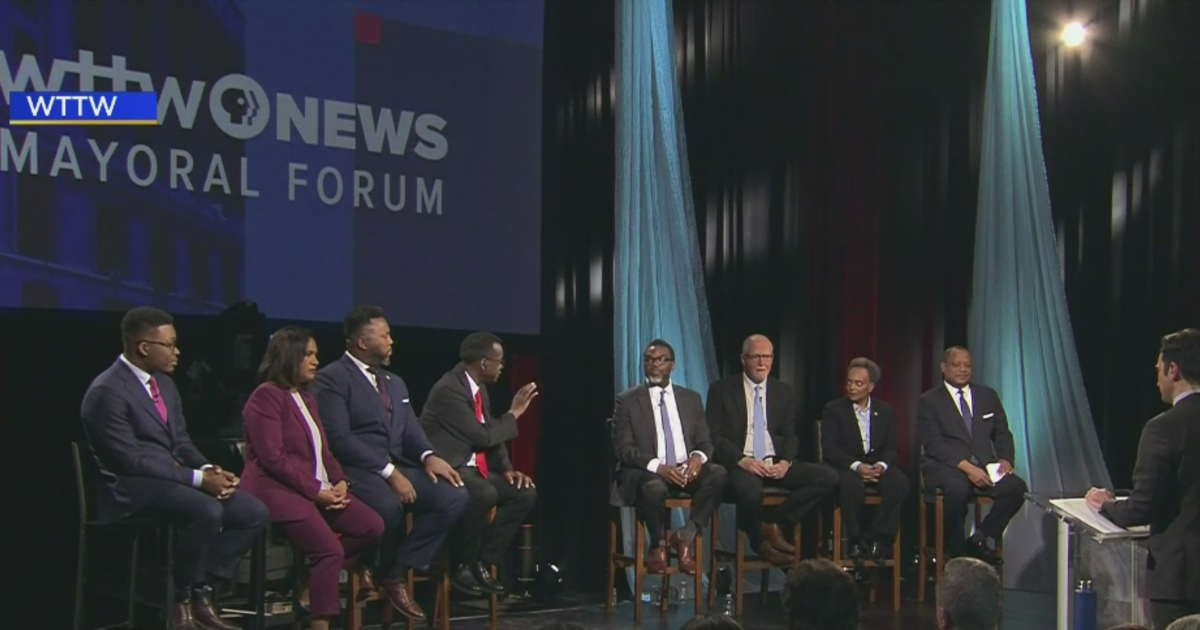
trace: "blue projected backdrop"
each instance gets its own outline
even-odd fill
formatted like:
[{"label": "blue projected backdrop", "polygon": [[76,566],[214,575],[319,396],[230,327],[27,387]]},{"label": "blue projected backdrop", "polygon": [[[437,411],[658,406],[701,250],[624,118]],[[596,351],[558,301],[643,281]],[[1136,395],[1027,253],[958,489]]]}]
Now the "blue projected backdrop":
[{"label": "blue projected backdrop", "polygon": [[[394,325],[533,333],[539,330],[542,0],[406,0],[402,2],[289,0],[220,1],[170,3],[0,0],[0,305],[101,310],[151,303],[177,313],[214,313],[241,299],[255,300],[270,317],[336,321],[355,303],[385,306]],[[25,90],[153,90],[159,94],[159,127],[12,127],[8,125],[8,93]]]}]

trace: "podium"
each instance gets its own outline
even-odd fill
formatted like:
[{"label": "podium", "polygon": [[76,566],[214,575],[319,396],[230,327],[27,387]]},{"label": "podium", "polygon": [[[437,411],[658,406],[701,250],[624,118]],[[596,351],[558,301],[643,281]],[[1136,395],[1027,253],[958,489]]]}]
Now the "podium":
[{"label": "podium", "polygon": [[[1056,517],[1057,526],[1056,599],[1056,630],[1072,629],[1075,580],[1084,578],[1093,580],[1097,597],[1098,627],[1103,628],[1126,623],[1149,624],[1149,618],[1143,606],[1141,593],[1144,580],[1146,553],[1143,542],[1149,535],[1149,527],[1120,528],[1089,506],[1083,498],[1043,493],[1027,493],[1026,500]],[[1078,575],[1083,568],[1085,575]]]}]

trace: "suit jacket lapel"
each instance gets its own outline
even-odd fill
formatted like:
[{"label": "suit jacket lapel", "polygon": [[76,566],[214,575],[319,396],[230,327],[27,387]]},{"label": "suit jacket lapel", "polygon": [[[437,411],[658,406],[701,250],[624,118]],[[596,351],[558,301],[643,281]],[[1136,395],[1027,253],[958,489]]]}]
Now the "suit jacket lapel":
[{"label": "suit jacket lapel", "polygon": [[[308,450],[312,455],[312,461],[315,463],[317,459],[312,431],[307,420],[304,416],[290,392],[282,391],[286,397],[286,401],[291,410],[291,417],[302,426],[303,434],[308,436]],[[324,444],[324,437],[322,441]]]},{"label": "suit jacket lapel", "polygon": [[[120,372],[128,393],[151,418],[154,424],[158,425],[166,434],[169,440],[173,445],[174,439],[173,431],[169,425],[169,412],[167,422],[164,422],[146,388],[135,374],[127,366],[121,365]],[[164,398],[164,406],[167,400]]]},{"label": "suit jacket lapel", "polygon": [[[390,437],[391,431],[390,415],[383,403],[382,398],[378,390],[373,387],[370,381],[353,359],[347,355],[343,357],[343,364],[350,373],[350,379],[354,386],[360,389],[364,396],[371,400],[389,421],[384,423]],[[383,374],[379,373],[376,378],[385,378],[384,384],[385,388],[390,386]]]},{"label": "suit jacket lapel", "polygon": [[[861,428],[860,427],[855,403],[847,397],[843,399],[845,403],[844,409],[848,414],[848,430],[850,435],[855,437],[854,441],[856,448],[853,454],[863,456],[867,454],[863,449]],[[872,426],[870,439],[874,440],[874,431]]]},{"label": "suit jacket lapel", "polygon": [[[742,378],[737,379],[737,386],[734,393],[734,407],[736,414],[738,420],[734,423],[733,432],[731,436],[735,437],[734,443],[740,447],[745,441],[747,434],[747,420],[749,417],[749,412],[746,399],[745,384]],[[770,403],[771,398],[767,397],[764,402],[764,406]]]},{"label": "suit jacket lapel", "polygon": [[[474,397],[471,387],[470,380],[465,370],[460,368],[456,370],[458,377],[458,381],[462,388],[472,409],[473,416],[474,414]],[[485,425],[490,422],[490,414],[489,410],[490,404],[488,393],[485,388],[478,384],[480,394],[482,411]],[[477,415],[475,420],[478,421]]]},{"label": "suit jacket lapel", "polygon": [[870,433],[870,450],[873,452],[881,448],[883,437],[887,429],[886,423],[873,404],[870,410],[870,418],[871,422]]},{"label": "suit jacket lapel", "polygon": [[690,451],[691,433],[689,426],[685,419],[693,417],[691,414],[685,414],[682,401],[678,395],[680,390],[672,384],[672,394],[674,398],[684,443],[683,445],[677,445],[677,449],[682,451],[680,454],[685,461]]},{"label": "suit jacket lapel", "polygon": [[958,402],[945,387],[945,382],[941,387],[944,394],[942,397],[944,407],[943,411],[948,413],[957,421],[957,425],[961,430],[964,435],[968,437],[968,441],[970,441],[971,434],[966,425],[958,406]]}]

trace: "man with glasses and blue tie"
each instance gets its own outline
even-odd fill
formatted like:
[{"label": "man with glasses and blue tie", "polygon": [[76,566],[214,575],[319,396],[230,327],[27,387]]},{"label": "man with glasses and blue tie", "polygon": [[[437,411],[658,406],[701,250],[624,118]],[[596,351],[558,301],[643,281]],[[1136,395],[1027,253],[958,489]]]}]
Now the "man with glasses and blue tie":
[{"label": "man with glasses and blue tie", "polygon": [[[616,476],[616,498],[622,505],[635,505],[639,516],[646,524],[652,547],[646,561],[647,572],[662,574],[668,565],[667,544],[676,548],[680,572],[696,575],[695,540],[718,507],[726,479],[726,470],[720,465],[709,461],[714,452],[699,393],[672,383],[670,378],[675,362],[674,349],[664,340],[653,340],[642,355],[646,383],[617,394],[613,418],[613,447],[618,464]],[[683,491],[692,497],[692,508],[687,522],[667,540],[665,534],[666,499]]]},{"label": "man with glasses and blue tie", "polygon": [[[983,385],[971,383],[972,365],[970,352],[962,346],[952,346],[944,351],[941,364],[943,381],[918,399],[917,414],[918,433],[923,449],[921,464],[926,488],[942,488],[945,505],[945,529],[951,555],[974,557],[997,566],[1003,563],[990,543],[1000,539],[1009,522],[1023,506],[1027,484],[1013,472],[1015,449],[1004,408],[996,391]],[[969,540],[965,537],[963,524],[971,487],[994,498],[994,504]]]},{"label": "man with glasses and blue tie", "polygon": [[[752,335],[744,341],[741,354],[742,372],[714,382],[709,389],[707,417],[715,449],[715,461],[730,470],[726,494],[737,506],[738,529],[745,532],[753,549],[766,561],[781,565],[792,564],[797,550],[781,534],[830,495],[837,486],[839,476],[826,465],[798,461],[799,442],[796,432],[798,417],[796,398],[791,386],[770,376],[773,364],[773,343],[764,335]],[[764,511],[762,499],[764,487],[783,488],[790,492],[785,502],[772,510]]]}]

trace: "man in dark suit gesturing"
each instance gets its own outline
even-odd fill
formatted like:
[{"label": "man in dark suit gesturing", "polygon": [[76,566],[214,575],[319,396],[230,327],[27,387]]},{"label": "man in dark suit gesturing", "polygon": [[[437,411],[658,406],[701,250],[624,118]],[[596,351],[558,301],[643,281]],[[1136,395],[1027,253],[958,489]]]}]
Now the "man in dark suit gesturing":
[{"label": "man in dark suit gesturing", "polygon": [[[409,598],[406,581],[408,569],[428,570],[448,532],[464,511],[467,497],[459,475],[435,452],[412,409],[405,381],[385,368],[390,362],[393,343],[383,309],[371,306],[354,307],[343,319],[346,354],[320,370],[310,388],[317,401],[331,450],[350,481],[350,492],[377,512],[383,520],[385,530],[375,554],[375,569],[383,575],[382,587],[391,604],[409,619],[422,619],[426,616],[417,602]],[[359,572],[367,594],[376,589],[372,574],[363,567]],[[404,509],[414,510],[413,532],[404,536]]]},{"label": "man in dark suit gesturing", "polygon": [[85,438],[99,465],[101,479],[97,489],[98,517],[106,522],[132,515],[165,519],[175,526],[174,553],[175,610],[169,612],[174,630],[235,630],[239,628],[222,620],[212,601],[213,582],[231,580],[238,563],[268,522],[266,505],[253,496],[236,491],[239,481],[233,474],[210,465],[189,438],[180,397],[171,375],[177,365],[179,353],[172,316],[155,308],[141,307],[128,311],[121,324],[124,350],[115,363],[95,379],[84,396],[81,413]]},{"label": "man in dark suit gesturing", "polygon": [[[674,349],[664,340],[653,340],[642,355],[646,383],[623,391],[616,397],[613,418],[613,446],[618,466],[614,502],[624,505],[635,505],[648,530],[652,547],[646,561],[647,571],[663,574],[668,564],[667,544],[677,549],[680,570],[693,576],[696,571],[694,541],[719,505],[727,471],[719,464],[708,462],[714,452],[702,402],[698,392],[673,384],[670,379],[675,360]],[[688,492],[692,497],[692,507],[688,522],[672,534],[672,540],[665,540],[665,503],[668,495]]]},{"label": "man in dark suit gesturing", "polygon": [[[898,529],[903,503],[909,488],[908,478],[896,466],[896,442],[894,417],[890,405],[871,395],[881,376],[879,365],[861,356],[850,361],[847,372],[846,396],[830,402],[825,406],[822,423],[822,449],[825,460],[834,467],[839,477],[839,499],[848,536],[851,542],[850,557],[857,561],[868,555],[876,562],[884,562]],[[876,508],[873,522],[864,534],[860,521],[863,503],[867,487],[875,488],[883,502]]]},{"label": "man in dark suit gesturing", "polygon": [[[505,594],[503,584],[492,578],[491,567],[501,565],[514,537],[537,501],[534,482],[524,473],[514,470],[505,443],[518,435],[517,422],[537,395],[535,382],[526,384],[515,395],[509,411],[496,419],[492,414],[486,386],[497,382],[503,370],[504,352],[500,340],[490,333],[476,332],[466,337],[460,347],[461,364],[445,374],[433,387],[422,411],[421,422],[435,448],[457,466],[469,496],[466,510],[452,538],[451,558],[458,568],[451,584],[458,590],[470,594]],[[496,515],[489,525],[486,514],[496,506]]]},{"label": "man in dark suit gesturing", "polygon": [[1133,488],[1128,499],[1117,501],[1110,491],[1093,488],[1087,495],[1087,501],[1118,526],[1129,528],[1149,524],[1151,532],[1145,584],[1155,628],[1165,628],[1180,617],[1200,613],[1200,329],[1185,329],[1163,337],[1156,369],[1158,389],[1164,402],[1173,407],[1150,420],[1143,429],[1133,474]]},{"label": "man in dark suit gesturing", "polygon": [[[1001,563],[988,542],[1000,539],[1008,523],[1023,506],[1027,484],[1013,472],[1015,450],[1005,411],[997,393],[989,387],[971,383],[972,366],[970,354],[966,348],[954,345],[943,353],[941,368],[944,382],[923,394],[918,400],[917,415],[918,432],[923,448],[921,465],[927,487],[943,489],[945,504],[945,526],[952,555],[969,555],[996,565]],[[972,487],[993,497],[995,503],[970,539],[966,540],[963,526],[969,493]],[[998,468],[994,475],[987,470],[988,464]]]},{"label": "man in dark suit gesturing", "polygon": [[[790,385],[770,377],[773,360],[773,344],[764,335],[752,335],[743,342],[741,358],[743,372],[718,380],[710,386],[707,402],[707,418],[715,451],[714,460],[728,470],[727,497],[737,503],[738,529],[745,532],[752,546],[763,559],[776,564],[791,564],[797,549],[782,536],[780,522],[786,531],[834,490],[838,477],[824,465],[798,461],[797,414],[795,395]],[[764,487],[784,488],[790,491],[785,503],[764,514],[762,498]]]}]

